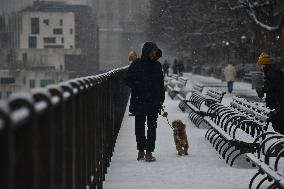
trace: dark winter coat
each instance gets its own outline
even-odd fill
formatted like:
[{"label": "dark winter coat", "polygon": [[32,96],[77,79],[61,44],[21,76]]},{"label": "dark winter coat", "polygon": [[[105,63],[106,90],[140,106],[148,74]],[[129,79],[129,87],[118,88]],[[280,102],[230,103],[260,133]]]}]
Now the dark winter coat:
[{"label": "dark winter coat", "polygon": [[273,65],[269,65],[264,68],[264,76],[265,78],[264,89],[266,93],[266,106],[272,109],[276,109],[277,111],[282,112],[284,113],[284,77],[282,72],[277,66]]},{"label": "dark winter coat", "polygon": [[[151,115],[156,114],[160,111],[161,105],[165,98],[164,84],[163,81],[164,78],[161,63],[157,60],[162,56],[162,52],[154,43],[148,42],[144,44],[142,50],[142,54],[141,58],[133,62],[130,66],[127,73],[126,79],[126,83],[131,89],[131,93],[130,106],[129,111],[135,115]],[[148,56],[151,50],[156,49],[158,57],[156,61],[152,62],[149,60]]]}]

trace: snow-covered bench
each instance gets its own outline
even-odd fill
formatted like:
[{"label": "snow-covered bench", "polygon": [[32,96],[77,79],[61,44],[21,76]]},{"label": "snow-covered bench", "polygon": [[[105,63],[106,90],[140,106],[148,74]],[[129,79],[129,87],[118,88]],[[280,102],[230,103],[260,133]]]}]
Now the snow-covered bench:
[{"label": "snow-covered bench", "polygon": [[205,98],[207,99],[206,101],[206,105],[209,106],[214,103],[219,102],[220,104],[226,92],[223,91],[216,88],[208,88],[207,93],[206,91]]},{"label": "snow-covered bench", "polygon": [[262,126],[264,130],[267,130],[267,124],[268,116],[269,114],[272,110],[266,107],[255,102],[250,102],[247,100],[243,98],[237,97],[233,97],[231,103],[230,101],[230,106],[239,111],[245,114],[249,117],[253,119],[256,123]]},{"label": "snow-covered bench", "polygon": [[[252,178],[249,184],[249,188],[254,188],[253,185],[259,188],[263,185],[265,181],[268,181],[269,186],[266,188],[284,188],[284,167],[282,162],[282,168],[279,163],[284,157],[284,135],[280,135],[279,133],[273,132],[265,132],[257,137],[254,142],[255,144],[259,144],[258,150],[254,153],[246,153],[247,161],[251,163],[253,167],[258,167],[258,171]],[[257,179],[260,175],[262,179]]]},{"label": "snow-covered bench", "polygon": [[186,103],[187,103],[188,98],[187,98],[190,92],[193,92],[202,93],[204,86],[199,83],[194,83],[191,91],[190,89],[189,89],[185,87],[181,89],[181,90],[177,96],[179,99],[180,100],[181,100],[178,106],[183,112],[187,112],[188,111],[188,107]]},{"label": "snow-covered bench", "polygon": [[187,83],[188,79],[189,78],[182,77],[178,77],[178,81],[181,83],[181,87],[185,87]]},{"label": "snow-covered bench", "polygon": [[198,92],[193,92],[190,98],[186,101],[186,105],[190,111],[189,112],[189,118],[197,127],[201,127],[200,126],[203,121],[203,117],[204,116],[200,115],[201,108],[204,104],[205,107],[203,108],[207,109],[210,106],[215,103],[220,103],[225,93],[225,92],[222,91],[214,88],[209,88],[206,93],[207,94],[202,94]]},{"label": "snow-covered bench", "polygon": [[169,81],[169,82],[167,86],[167,90],[169,95],[173,100],[182,90],[184,91],[186,91],[182,89],[186,88],[186,86],[188,79],[184,77],[179,77],[176,75],[172,75],[173,79]]},{"label": "snow-covered bench", "polygon": [[178,75],[176,74],[170,74],[169,76],[165,76],[164,79],[164,84],[166,91],[171,80],[178,80]]},{"label": "snow-covered bench", "polygon": [[174,79],[172,79],[167,86],[168,95],[173,99],[175,98],[180,91],[180,88],[177,86],[182,84],[178,81]]},{"label": "snow-covered bench", "polygon": [[232,166],[237,158],[240,156],[244,156],[243,154],[255,151],[259,145],[253,142],[256,137],[264,132],[261,126],[256,123],[255,121],[245,114],[242,113],[232,107],[226,106],[219,103],[215,103],[210,106],[204,118],[204,120],[210,127],[205,136],[226,161],[228,163]]}]

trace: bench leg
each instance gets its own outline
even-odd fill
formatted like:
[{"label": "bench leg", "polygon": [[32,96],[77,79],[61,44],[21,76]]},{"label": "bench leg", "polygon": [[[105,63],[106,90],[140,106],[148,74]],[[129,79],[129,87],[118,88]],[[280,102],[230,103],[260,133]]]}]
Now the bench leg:
[{"label": "bench leg", "polygon": [[215,133],[214,129],[208,130],[210,132],[206,133],[208,135],[206,136],[205,136],[208,141],[212,133]]},{"label": "bench leg", "polygon": [[213,147],[217,146],[216,145],[216,141],[217,142],[219,138],[221,142],[222,138],[222,136],[220,135],[217,136],[219,137],[215,137],[217,138],[213,141],[212,145],[213,143]]},{"label": "bench leg", "polygon": [[266,189],[277,189],[278,187],[276,183],[275,182]]},{"label": "bench leg", "polygon": [[228,141],[224,140],[225,141],[223,145],[221,146],[219,150],[219,154],[223,153],[222,152],[223,147],[224,148],[227,143],[228,145]]},{"label": "bench leg", "polygon": [[227,152],[228,150],[229,152],[229,148],[230,149],[235,146],[229,145],[227,145],[229,146],[223,151],[222,156],[225,160],[225,156]]},{"label": "bench leg", "polygon": [[219,146],[223,141],[225,145],[226,142],[224,138],[223,138],[216,144],[215,149],[218,151]]},{"label": "bench leg", "polygon": [[215,136],[219,134],[220,133],[215,132],[217,133],[215,133],[210,137],[209,142],[212,143],[213,143],[213,140]]},{"label": "bench leg", "polygon": [[249,184],[249,189],[252,189],[252,185],[254,181],[261,173],[260,169],[252,178]]},{"label": "bench leg", "polygon": [[259,189],[264,182],[269,178],[267,177],[266,177],[262,179],[257,186],[256,189]]},{"label": "bench leg", "polygon": [[235,161],[238,157],[242,155],[242,153],[238,153],[231,161],[230,166],[232,167]]},{"label": "bench leg", "polygon": [[226,163],[229,163],[230,158],[235,151],[236,153],[239,149],[236,148],[228,154],[226,161]]}]

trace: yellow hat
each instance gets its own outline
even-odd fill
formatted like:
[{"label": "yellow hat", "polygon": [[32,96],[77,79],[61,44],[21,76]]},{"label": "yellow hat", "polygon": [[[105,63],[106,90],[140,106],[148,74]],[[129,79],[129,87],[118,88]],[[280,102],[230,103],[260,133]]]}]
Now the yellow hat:
[{"label": "yellow hat", "polygon": [[259,57],[258,62],[257,60],[257,64],[262,65],[267,65],[272,64],[272,61],[269,55],[263,52]]},{"label": "yellow hat", "polygon": [[138,57],[137,53],[134,51],[130,51],[132,52],[129,52],[128,56],[128,60],[131,61],[133,61],[137,59]]}]

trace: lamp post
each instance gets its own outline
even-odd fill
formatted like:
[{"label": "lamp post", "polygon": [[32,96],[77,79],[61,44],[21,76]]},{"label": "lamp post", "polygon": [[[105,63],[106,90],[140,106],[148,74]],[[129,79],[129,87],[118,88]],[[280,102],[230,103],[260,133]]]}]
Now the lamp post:
[{"label": "lamp post", "polygon": [[247,37],[244,35],[241,36],[241,42],[242,46],[241,50],[242,48],[242,62],[244,66],[245,56],[246,51],[246,47],[245,44],[246,46]]},{"label": "lamp post", "polygon": [[226,41],[224,39],[222,42],[223,51],[224,63],[225,65],[225,60],[226,58],[225,53],[225,49]]},{"label": "lamp post", "polygon": [[226,41],[225,46],[226,44],[227,53],[228,65],[230,63],[229,60],[230,56],[229,58],[230,53],[229,50],[230,42],[228,41]]},{"label": "lamp post", "polygon": [[215,52],[216,54],[215,50],[216,52],[216,43],[212,43],[211,46],[212,60],[213,63],[217,62],[216,61],[216,57],[214,56],[216,56]]}]

